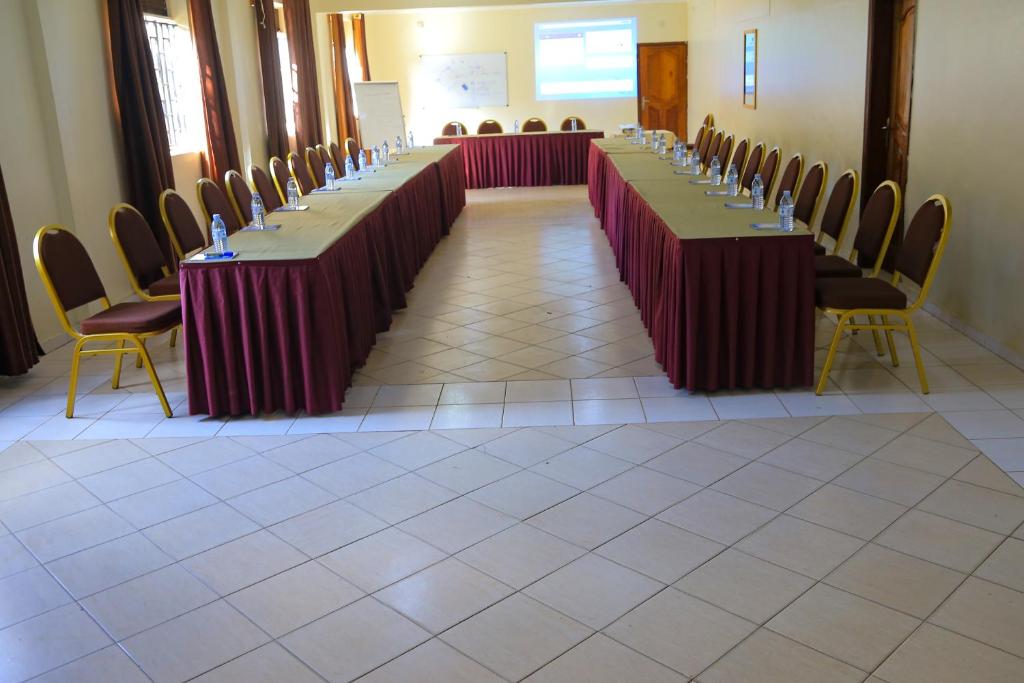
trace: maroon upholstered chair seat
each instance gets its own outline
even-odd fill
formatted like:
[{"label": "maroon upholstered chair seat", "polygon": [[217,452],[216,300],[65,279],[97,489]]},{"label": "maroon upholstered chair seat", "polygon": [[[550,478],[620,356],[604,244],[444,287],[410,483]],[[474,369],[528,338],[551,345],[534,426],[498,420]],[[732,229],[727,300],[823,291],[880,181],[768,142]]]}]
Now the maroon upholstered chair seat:
[{"label": "maroon upholstered chair seat", "polygon": [[80,327],[83,334],[122,333],[132,333],[136,334],[159,331],[181,323],[181,306],[179,302],[171,301],[160,301],[156,302],[126,302],[117,304],[82,321]]},{"label": "maroon upholstered chair seat", "polygon": [[173,273],[153,282],[149,285],[148,292],[151,296],[160,296],[173,295],[180,296],[180,280],[177,273]]},{"label": "maroon upholstered chair seat", "polygon": [[819,308],[850,309],[870,308],[887,309],[904,309],[907,305],[907,295],[890,283],[877,278],[826,278],[817,281],[815,294],[816,304]]},{"label": "maroon upholstered chair seat", "polygon": [[860,268],[841,257],[836,255],[815,255],[815,278],[822,278],[841,277],[839,278],[853,277],[857,278],[862,277],[862,272]]},{"label": "maroon upholstered chair seat", "polygon": [[820,244],[815,243],[814,248],[814,254],[817,256],[822,256],[828,254],[826,247]]}]

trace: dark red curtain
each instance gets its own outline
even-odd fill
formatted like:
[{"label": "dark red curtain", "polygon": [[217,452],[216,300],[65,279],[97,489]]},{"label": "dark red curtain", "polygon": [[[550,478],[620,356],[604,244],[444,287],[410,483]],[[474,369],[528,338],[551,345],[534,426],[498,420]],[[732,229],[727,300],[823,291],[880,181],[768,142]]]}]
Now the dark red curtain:
[{"label": "dark red curtain", "polygon": [[41,351],[36,338],[29,311],[15,231],[3,177],[0,170],[0,375],[16,375],[23,374],[36,364]]},{"label": "dark red curtain", "polygon": [[172,250],[162,222],[157,199],[163,190],[175,187],[168,138],[155,69],[145,25],[141,0],[106,0],[109,45],[115,106],[119,124],[129,200],[146,218],[168,262],[172,264]]},{"label": "dark red curtain", "polygon": [[332,45],[332,62],[336,117],[339,143],[343,144],[345,139],[349,137],[359,140],[356,119],[354,113],[351,84],[348,70],[343,15],[335,13],[328,15],[329,26]]},{"label": "dark red curtain", "polygon": [[285,0],[283,6],[291,64],[295,74],[297,89],[297,99],[294,105],[295,131],[296,144],[300,152],[308,147],[313,147],[320,143],[323,129],[321,115],[316,71],[314,39],[309,6],[309,0]]},{"label": "dark red curtain", "polygon": [[365,29],[365,15],[361,13],[356,13],[351,16],[353,39],[353,44],[354,50],[360,62],[362,73],[362,81],[371,81],[368,58]]},{"label": "dark red curtain", "polygon": [[207,137],[207,151],[203,158],[203,174],[222,185],[225,172],[232,169],[240,170],[238,148],[232,121],[210,0],[189,0],[189,18],[200,71],[200,84],[204,108],[204,118]]},{"label": "dark red curtain", "polygon": [[278,30],[276,13],[274,7],[274,0],[254,0],[255,17],[257,26],[259,52],[269,155],[285,159],[289,150],[289,139],[287,131],[284,94],[277,37]]}]

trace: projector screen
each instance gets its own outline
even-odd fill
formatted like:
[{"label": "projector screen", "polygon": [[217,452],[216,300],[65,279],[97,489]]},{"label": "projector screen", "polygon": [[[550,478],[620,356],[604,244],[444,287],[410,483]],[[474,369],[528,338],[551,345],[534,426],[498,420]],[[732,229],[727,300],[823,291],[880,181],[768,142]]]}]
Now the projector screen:
[{"label": "projector screen", "polygon": [[636,17],[628,18],[536,23],[535,30],[536,99],[541,100],[610,98],[635,97],[637,92],[636,42],[637,38]]}]

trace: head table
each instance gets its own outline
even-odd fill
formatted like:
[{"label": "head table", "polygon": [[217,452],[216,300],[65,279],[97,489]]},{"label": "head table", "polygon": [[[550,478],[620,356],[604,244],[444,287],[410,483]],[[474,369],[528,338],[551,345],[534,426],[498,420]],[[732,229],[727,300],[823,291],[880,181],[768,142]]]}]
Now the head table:
[{"label": "head table", "polygon": [[467,188],[474,189],[504,187],[540,186],[586,184],[589,141],[605,137],[603,131],[581,130],[577,131],[553,131],[453,136],[438,137],[433,141],[437,145],[456,144],[462,146]]},{"label": "head table", "polygon": [[630,288],[661,364],[676,388],[711,391],[744,388],[784,388],[810,385],[813,380],[814,336],[814,271],[812,234],[799,222],[794,232],[753,229],[752,223],[778,223],[778,213],[724,207],[725,202],[743,202],[743,197],[708,196],[705,192],[726,189],[691,183],[693,176],[674,173],[680,169],[645,148],[617,138],[592,141],[588,159],[590,199],[614,252],[622,279]]},{"label": "head table", "polygon": [[230,261],[182,261],[180,271],[189,409],[192,414],[239,415],[273,411],[323,413],[341,409],[352,371],[366,360],[378,332],[389,328],[392,310],[405,307],[405,292],[411,288],[415,275],[466,204],[461,149],[449,146],[416,148],[379,171],[342,184],[340,192],[314,192],[300,200],[309,210],[271,212],[266,224],[281,226],[277,230],[237,232],[230,237],[230,249],[238,254]]}]

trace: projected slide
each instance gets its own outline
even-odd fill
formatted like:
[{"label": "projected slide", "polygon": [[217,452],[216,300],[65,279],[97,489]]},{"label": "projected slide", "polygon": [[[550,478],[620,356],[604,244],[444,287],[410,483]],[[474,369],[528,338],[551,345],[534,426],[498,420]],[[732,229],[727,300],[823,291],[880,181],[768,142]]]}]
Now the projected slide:
[{"label": "projected slide", "polygon": [[535,23],[536,98],[541,100],[636,97],[636,18],[624,18],[561,22]]}]

